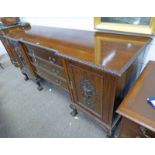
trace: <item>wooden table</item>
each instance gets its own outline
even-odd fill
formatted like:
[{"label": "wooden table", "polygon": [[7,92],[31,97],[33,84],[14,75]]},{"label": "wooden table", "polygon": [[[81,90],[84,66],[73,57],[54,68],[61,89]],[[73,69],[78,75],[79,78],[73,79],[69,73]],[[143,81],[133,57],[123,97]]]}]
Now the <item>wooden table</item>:
[{"label": "wooden table", "polygon": [[120,137],[127,137],[125,138],[132,137],[130,138],[137,137],[154,137],[155,139],[155,110],[152,106],[147,103],[147,98],[150,97],[155,97],[155,62],[151,61],[146,67],[140,76],[123,101],[117,111],[123,117],[122,120],[122,125],[121,130]]}]

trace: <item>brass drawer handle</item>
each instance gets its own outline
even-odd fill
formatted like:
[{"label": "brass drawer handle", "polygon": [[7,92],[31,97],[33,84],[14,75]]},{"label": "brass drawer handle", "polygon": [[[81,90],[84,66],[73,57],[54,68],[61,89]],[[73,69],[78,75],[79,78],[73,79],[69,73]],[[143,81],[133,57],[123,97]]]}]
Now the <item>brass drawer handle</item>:
[{"label": "brass drawer handle", "polygon": [[58,70],[56,70],[56,74],[59,75],[60,71]]},{"label": "brass drawer handle", "polygon": [[29,49],[30,53],[34,53],[34,50],[33,49]]},{"label": "brass drawer handle", "polygon": [[37,62],[34,52],[33,53],[34,62]]},{"label": "brass drawer handle", "polygon": [[59,75],[60,71],[54,68],[52,68],[52,72],[58,75]]},{"label": "brass drawer handle", "polygon": [[20,65],[18,61],[13,61],[13,65],[14,64]]},{"label": "brass drawer handle", "polygon": [[61,86],[62,84],[63,83],[59,80],[56,80],[57,85]]},{"label": "brass drawer handle", "polygon": [[50,61],[55,64],[57,60],[55,60],[57,59],[53,57],[49,57],[49,61]]},{"label": "brass drawer handle", "polygon": [[56,73],[56,69],[54,68],[52,68],[52,72],[55,73]]},{"label": "brass drawer handle", "polygon": [[147,129],[143,127],[140,127],[140,131],[142,132],[143,136],[147,138],[152,138],[148,135],[147,134]]}]

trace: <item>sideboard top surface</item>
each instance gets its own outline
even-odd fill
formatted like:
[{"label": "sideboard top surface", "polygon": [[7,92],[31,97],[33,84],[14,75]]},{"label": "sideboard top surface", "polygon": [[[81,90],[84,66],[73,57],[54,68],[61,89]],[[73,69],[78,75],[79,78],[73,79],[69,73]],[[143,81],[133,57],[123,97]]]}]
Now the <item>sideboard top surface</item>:
[{"label": "sideboard top surface", "polygon": [[120,114],[125,117],[142,125],[145,126],[151,130],[155,132],[155,110],[151,105],[147,103],[147,98],[150,97],[155,97],[155,87],[154,83],[155,79],[155,62],[151,61],[144,70],[141,75],[138,79],[134,86],[132,87],[128,94],[123,101],[117,111]]},{"label": "sideboard top surface", "polygon": [[21,29],[14,31],[8,31],[7,36],[21,41],[38,45],[57,50],[61,54],[73,58],[75,58],[105,69],[118,72],[124,68],[129,62],[133,60],[139,52],[151,39],[148,37],[143,37],[123,35],[108,33],[82,30],[78,30],[59,28],[39,26],[32,26],[28,29]]}]

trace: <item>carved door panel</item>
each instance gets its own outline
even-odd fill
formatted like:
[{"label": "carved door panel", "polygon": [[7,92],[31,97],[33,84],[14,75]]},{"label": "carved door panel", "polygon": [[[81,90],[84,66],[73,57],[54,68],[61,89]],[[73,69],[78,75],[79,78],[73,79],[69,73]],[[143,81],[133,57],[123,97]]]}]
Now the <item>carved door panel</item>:
[{"label": "carved door panel", "polygon": [[94,115],[101,119],[102,117],[102,105],[103,87],[103,76],[100,76],[102,75],[98,73],[93,70],[88,70],[75,65],[69,64],[69,70],[70,80],[71,80],[74,99],[76,103],[77,104]]},{"label": "carved door panel", "polygon": [[20,62],[20,67],[23,73],[25,73],[29,75],[29,77],[34,78],[36,77],[35,69],[30,62],[30,58],[28,56],[25,51],[26,50],[23,45],[23,44],[17,41],[13,40],[9,40],[9,42],[11,45],[15,54],[16,54],[19,64]]},{"label": "carved door panel", "polygon": [[15,66],[22,68],[24,65],[22,61],[24,60],[24,59],[19,49],[19,43],[17,41],[11,40],[9,39],[8,41],[12,50],[12,52],[14,56],[16,61],[14,62]]}]

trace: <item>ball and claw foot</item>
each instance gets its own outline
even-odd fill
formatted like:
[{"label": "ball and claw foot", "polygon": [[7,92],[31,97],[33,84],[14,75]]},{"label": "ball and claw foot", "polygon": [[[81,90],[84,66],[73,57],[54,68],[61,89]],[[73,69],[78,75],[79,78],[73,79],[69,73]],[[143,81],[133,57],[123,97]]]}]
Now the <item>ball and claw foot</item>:
[{"label": "ball and claw foot", "polygon": [[43,86],[42,88],[41,84],[39,80],[35,83],[39,86],[36,88],[40,91],[43,90]]},{"label": "ball and claw foot", "polygon": [[114,138],[114,133],[112,131],[108,131],[106,137],[107,138]]},{"label": "ball and claw foot", "polygon": [[24,75],[24,80],[27,81],[29,80],[29,78],[25,73]]},{"label": "ball and claw foot", "polygon": [[74,118],[78,113],[76,109],[75,109],[72,109],[74,110],[70,113]]},{"label": "ball and claw foot", "polygon": [[36,88],[40,91],[43,90],[43,87],[41,85]]},{"label": "ball and claw foot", "polygon": [[68,106],[72,109],[74,109],[74,108],[73,104],[71,104]]}]

